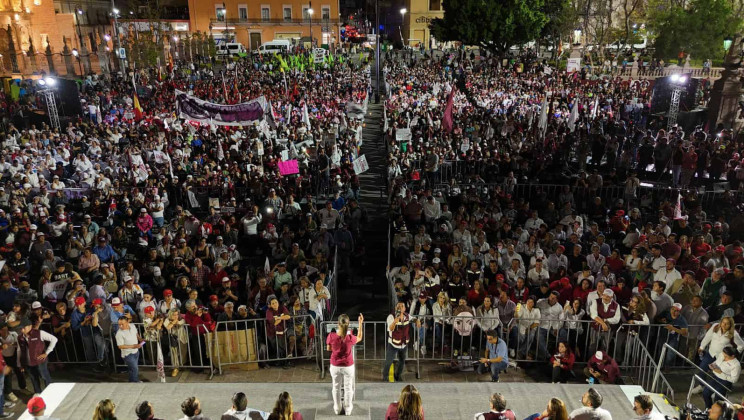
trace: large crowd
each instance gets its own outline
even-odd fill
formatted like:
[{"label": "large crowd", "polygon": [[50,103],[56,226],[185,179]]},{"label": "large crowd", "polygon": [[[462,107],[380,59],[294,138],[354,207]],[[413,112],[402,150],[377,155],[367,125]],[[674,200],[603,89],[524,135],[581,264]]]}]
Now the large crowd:
[{"label": "large crowd", "polygon": [[[414,345],[421,356],[461,361],[464,354],[495,347],[489,331],[496,331],[504,348],[502,362],[543,361],[553,382],[573,380],[573,362],[587,362],[586,376],[589,382],[615,383],[620,380],[617,368],[632,344],[639,341],[657,361],[666,344],[710,373],[712,385],[723,394],[738,380],[741,369],[738,359],[744,344],[736,329],[742,321],[744,258],[739,226],[741,178],[744,174],[741,135],[719,128],[684,130],[679,125],[667,132],[664,120],[650,114],[650,82],[567,74],[538,62],[524,68],[506,66],[494,59],[475,59],[446,54],[441,58],[409,61],[387,60],[385,67],[387,95],[384,126],[388,155],[387,174],[392,235],[389,274],[391,294],[409,308],[411,320],[418,319]],[[701,201],[702,191],[725,183],[713,201]],[[684,362],[674,351],[666,351],[664,366]],[[490,370],[495,381],[507,364]],[[704,395],[708,408],[714,403],[710,389]],[[622,191],[608,200],[607,190]]]},{"label": "large crowd", "polygon": [[[44,106],[35,84],[23,81],[20,100],[4,97],[0,191],[0,296],[2,355],[13,373],[6,375],[5,395],[14,400],[9,378],[16,375],[19,388],[25,389],[28,374],[37,393],[51,381],[48,364],[71,362],[88,363],[96,370],[128,366],[130,381],[138,381],[137,365],[147,363],[155,367],[159,351],[174,375],[183,367],[214,368],[208,336],[216,331],[255,330],[250,347],[259,347],[259,358],[289,367],[288,359],[310,355],[314,322],[330,312],[332,281],[355,279],[350,259],[362,257],[361,227],[366,214],[357,201],[360,185],[350,163],[360,148],[362,122],[346,111],[366,107],[370,76],[361,61],[341,58],[300,69],[308,55],[293,57],[292,65],[278,57],[265,56],[213,67],[183,63],[160,75],[151,69],[120,75],[86,77],[80,87],[84,116],[64,122],[60,130],[30,123],[26,117]],[[185,121],[176,116],[176,89],[217,104],[235,104],[264,96],[269,117],[241,126],[222,126]],[[297,160],[299,174],[282,175],[278,167],[283,160]]]}]

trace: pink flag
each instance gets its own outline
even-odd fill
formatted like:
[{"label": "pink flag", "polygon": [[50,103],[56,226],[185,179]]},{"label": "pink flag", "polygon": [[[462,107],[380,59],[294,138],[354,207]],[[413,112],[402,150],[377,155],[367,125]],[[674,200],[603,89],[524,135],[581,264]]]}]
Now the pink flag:
[{"label": "pink flag", "polygon": [[682,197],[680,192],[678,195],[676,203],[674,209],[674,220],[682,218],[681,209],[682,202],[681,204]]},{"label": "pink flag", "polygon": [[448,96],[443,119],[443,128],[446,132],[450,133],[453,128],[453,108],[454,86],[450,92]]}]

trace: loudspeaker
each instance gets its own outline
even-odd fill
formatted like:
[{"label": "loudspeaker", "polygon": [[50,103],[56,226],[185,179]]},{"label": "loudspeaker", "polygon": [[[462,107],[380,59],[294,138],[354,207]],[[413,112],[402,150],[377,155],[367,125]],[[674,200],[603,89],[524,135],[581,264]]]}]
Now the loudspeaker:
[{"label": "loudspeaker", "polygon": [[[650,110],[651,114],[667,114],[669,110],[673,91],[676,84],[672,82],[672,76],[657,78],[654,82]],[[685,84],[681,86],[682,88],[679,107],[680,112],[689,112],[696,108],[696,94],[700,80],[692,78],[687,74],[685,74],[686,80]]]},{"label": "loudspeaker", "polygon": [[56,95],[57,106],[58,112],[60,116],[78,117],[82,116],[82,109],[80,101],[80,95],[77,83],[73,80],[60,78],[57,78]]}]

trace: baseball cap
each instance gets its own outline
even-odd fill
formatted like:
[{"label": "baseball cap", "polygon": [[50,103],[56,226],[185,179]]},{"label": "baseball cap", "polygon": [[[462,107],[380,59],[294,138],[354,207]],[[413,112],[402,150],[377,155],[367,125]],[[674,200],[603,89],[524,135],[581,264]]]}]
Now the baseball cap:
[{"label": "baseball cap", "polygon": [[28,401],[27,406],[28,411],[31,415],[35,415],[40,413],[46,409],[46,405],[42,397],[38,396],[34,396]]},{"label": "baseball cap", "polygon": [[227,277],[223,277],[222,279],[222,283],[230,282],[230,279]]},{"label": "baseball cap", "polygon": [[35,301],[31,304],[31,308],[34,309],[39,309],[43,307],[39,301]]},{"label": "baseball cap", "polygon": [[680,303],[674,303],[672,306],[672,308],[674,308],[678,310],[682,310],[682,304]]},{"label": "baseball cap", "polygon": [[603,360],[603,353],[601,351],[597,351],[595,354],[595,358],[597,358],[599,360]]},{"label": "baseball cap", "polygon": [[212,295],[209,297],[209,301],[217,301],[219,300],[217,296],[218,295]]},{"label": "baseball cap", "polygon": [[165,289],[163,292],[163,296],[171,296],[173,295],[173,291],[169,289]]},{"label": "baseball cap", "polygon": [[439,248],[435,248],[434,251],[434,253],[441,253],[441,249]]},{"label": "baseball cap", "polygon": [[439,263],[442,261],[437,257],[436,257],[432,259],[432,263],[435,264]]},{"label": "baseball cap", "polygon": [[421,299],[427,299],[428,297],[427,292],[424,290],[422,290],[419,294],[418,298]]},{"label": "baseball cap", "polygon": [[144,309],[144,313],[148,314],[150,313],[154,313],[155,309],[153,306],[146,306]]},{"label": "baseball cap", "polygon": [[84,297],[80,296],[75,299],[75,305],[78,306],[85,304],[86,300]]},{"label": "baseball cap", "polygon": [[614,296],[614,292],[610,289],[605,289],[603,293],[604,297],[605,296],[613,297]]},{"label": "baseball cap", "polygon": [[99,306],[103,304],[103,300],[99,298],[97,298],[92,301],[92,305],[97,306]]},{"label": "baseball cap", "polygon": [[122,304],[121,299],[118,297],[114,297],[111,302],[112,307],[113,306],[117,306]]}]

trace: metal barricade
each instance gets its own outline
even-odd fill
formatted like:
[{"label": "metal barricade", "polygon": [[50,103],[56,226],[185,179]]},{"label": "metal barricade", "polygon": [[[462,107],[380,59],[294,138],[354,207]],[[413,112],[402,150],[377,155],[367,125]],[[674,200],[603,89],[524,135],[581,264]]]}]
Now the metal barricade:
[{"label": "metal barricade", "polygon": [[734,404],[728,399],[713,387],[705,380],[696,374],[697,375],[693,375],[686,399],[686,405],[692,405],[692,395],[694,394],[693,390],[698,384],[704,388],[704,389],[708,389],[712,392],[717,396],[719,400],[722,400],[732,405]]},{"label": "metal barricade", "polygon": [[[355,362],[360,361],[385,362],[387,354],[387,346],[388,330],[387,321],[369,321],[365,320],[363,324],[363,339],[355,351],[356,357]],[[320,324],[318,335],[319,341],[319,356],[321,372],[321,378],[325,378],[326,371],[330,365],[330,354],[325,348],[325,343],[327,338],[330,333],[335,331],[337,321],[325,321]],[[417,351],[415,349],[416,329],[414,324],[412,324],[406,350],[406,365],[415,364],[415,370],[416,378],[420,380],[420,362]],[[380,373],[382,378],[383,370],[381,366]],[[387,371],[383,374],[387,377]]]},{"label": "metal barricade", "polygon": [[[326,285],[330,293],[330,306],[328,309],[328,314],[322,319],[332,319],[335,315],[337,308],[338,296],[338,259],[339,257],[338,246],[335,247],[333,266],[332,270],[328,277],[330,277]],[[351,273],[344,273],[348,276]]]},{"label": "metal barricade", "polygon": [[625,368],[627,376],[632,378],[647,392],[657,393],[665,395],[669,401],[674,401],[674,391],[664,375],[659,373],[658,378],[656,375],[658,364],[655,358],[650,354],[637,335],[634,335],[629,337],[631,355],[634,366]]},{"label": "metal barricade", "polygon": [[[159,363],[158,359],[162,356],[162,364],[165,369],[209,369],[209,380],[213,377],[216,369],[212,354],[214,343],[214,333],[205,325],[198,325],[196,335],[188,324],[176,324],[170,332],[163,327],[157,328],[148,327],[141,323],[131,323],[129,328],[136,328],[139,335],[146,344],[139,349],[139,368],[157,368]],[[115,369],[127,367],[121,357],[121,352],[116,341],[116,333],[112,324],[110,334]]]},{"label": "metal barricade", "polygon": [[106,342],[110,340],[103,335],[103,331],[99,327],[95,327],[91,325],[80,325],[73,328],[71,322],[69,327],[66,327],[67,321],[55,326],[48,322],[43,322],[40,329],[55,336],[58,340],[54,350],[48,357],[49,363],[56,364],[101,364],[110,362],[109,344]]},{"label": "metal barricade", "polygon": [[267,319],[259,319],[221,321],[216,323],[214,353],[218,359],[216,365],[221,375],[224,366],[286,362],[297,359],[311,359],[315,354],[317,333],[315,320],[310,314],[294,316],[285,322],[286,328],[281,334],[277,332],[270,336],[267,330]]},{"label": "metal barricade", "polygon": [[[665,343],[662,349],[662,351],[658,359],[659,361],[654,377],[653,384],[655,386],[659,379],[659,378],[663,376],[662,370],[667,359],[666,355],[669,353],[675,354],[676,358],[682,361],[685,367],[691,368],[696,370],[695,376],[706,382],[710,382],[715,381],[715,377],[711,373],[707,372],[701,368],[691,360],[666,343]],[[731,389],[724,387],[727,392],[731,392]],[[681,366],[675,366],[676,370]]]}]

